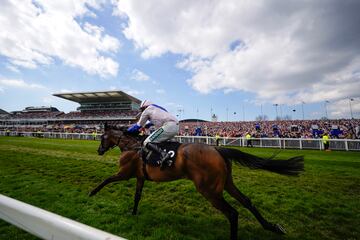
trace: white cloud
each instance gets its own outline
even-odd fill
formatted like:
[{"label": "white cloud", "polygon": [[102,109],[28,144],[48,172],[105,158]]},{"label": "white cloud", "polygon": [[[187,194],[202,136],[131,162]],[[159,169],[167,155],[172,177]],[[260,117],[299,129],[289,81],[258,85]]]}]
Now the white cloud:
[{"label": "white cloud", "polygon": [[7,63],[6,68],[14,72],[19,73],[20,72],[18,68],[10,64],[8,64]]},{"label": "white cloud", "polygon": [[350,99],[344,99],[337,101],[333,102],[329,102],[327,105],[329,113],[329,117],[334,118],[351,118],[351,112],[352,110],[352,115],[355,119],[360,117],[360,99],[354,98],[350,98],[352,99],[351,104],[351,109],[350,106]]},{"label": "white cloud", "polygon": [[62,89],[61,88],[60,93],[70,93],[74,91],[67,89],[66,89]]},{"label": "white cloud", "polygon": [[0,87],[4,89],[7,88],[14,88],[31,89],[46,89],[46,87],[40,84],[24,82],[26,81],[19,79],[0,79]]},{"label": "white cloud", "polygon": [[128,94],[131,95],[137,96],[145,94],[144,93],[144,91],[136,90],[138,89],[133,89],[127,86],[122,86],[123,91]]},{"label": "white cloud", "polygon": [[325,99],[334,100],[349,97],[359,96],[360,88],[360,32],[358,28],[360,21],[358,13],[360,9],[360,1],[338,1],[334,0],[304,1],[293,0],[285,1],[270,0],[248,1],[227,0],[221,1],[209,1],[205,0],[193,1],[188,0],[162,1],[117,1],[116,14],[129,21],[123,30],[126,37],[131,40],[145,58],[157,57],[167,53],[180,54],[183,58],[176,66],[191,72],[193,76],[187,81],[190,86],[203,94],[220,89],[226,92],[234,90],[255,93],[259,100],[282,104],[292,104],[303,101],[310,102],[319,102]]},{"label": "white cloud", "polygon": [[131,74],[130,80],[131,78],[131,80],[140,81],[147,81],[151,78],[150,77],[141,71],[137,69],[134,69]]},{"label": "white cloud", "polygon": [[172,102],[169,102],[165,103],[165,107],[166,106],[174,108],[179,108],[177,109],[182,108],[184,107],[180,104]]},{"label": "white cloud", "polygon": [[129,90],[126,91],[127,94],[137,96],[145,94],[143,93],[145,92],[141,91],[129,89]]},{"label": "white cloud", "polygon": [[84,0],[80,1],[64,0],[60,1],[40,0],[26,0],[22,1],[18,0],[12,1],[6,0],[1,2],[0,23],[1,27],[0,34],[0,55],[4,55],[14,67],[20,67],[33,69],[41,65],[48,65],[53,63],[55,59],[60,59],[64,64],[75,67],[80,68],[90,74],[97,74],[101,76],[116,76],[118,69],[118,62],[101,54],[116,52],[120,46],[120,42],[115,38],[105,34],[103,28],[86,22],[80,23],[84,16],[96,16],[89,7],[100,10],[103,1]]},{"label": "white cloud", "polygon": [[157,88],[156,93],[161,94],[165,94],[165,90],[163,89],[158,89]]}]

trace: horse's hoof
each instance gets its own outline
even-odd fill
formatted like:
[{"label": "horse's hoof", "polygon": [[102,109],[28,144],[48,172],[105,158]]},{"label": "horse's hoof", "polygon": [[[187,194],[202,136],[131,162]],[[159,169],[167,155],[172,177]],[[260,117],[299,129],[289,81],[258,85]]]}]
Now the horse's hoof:
[{"label": "horse's hoof", "polygon": [[273,227],[273,232],[280,234],[286,234],[286,231],[282,226],[278,224],[274,224]]},{"label": "horse's hoof", "polygon": [[94,196],[96,194],[92,191],[87,195],[90,197]]}]

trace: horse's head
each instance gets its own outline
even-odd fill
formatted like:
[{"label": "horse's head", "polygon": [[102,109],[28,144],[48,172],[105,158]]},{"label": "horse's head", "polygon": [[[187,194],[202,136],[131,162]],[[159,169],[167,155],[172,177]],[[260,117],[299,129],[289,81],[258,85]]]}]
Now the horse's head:
[{"label": "horse's head", "polygon": [[137,137],[130,135],[127,131],[128,127],[126,126],[110,126],[106,124],[104,126],[104,134],[102,134],[101,138],[101,142],[97,151],[99,155],[102,155],[107,151],[117,146],[123,151],[125,150],[125,151],[135,147],[140,144]]}]

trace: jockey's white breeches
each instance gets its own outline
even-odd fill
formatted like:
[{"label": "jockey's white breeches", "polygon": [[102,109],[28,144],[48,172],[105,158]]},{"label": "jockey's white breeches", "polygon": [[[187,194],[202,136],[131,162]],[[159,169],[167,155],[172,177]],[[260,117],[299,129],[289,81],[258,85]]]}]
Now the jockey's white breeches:
[{"label": "jockey's white breeches", "polygon": [[145,147],[147,143],[151,142],[158,143],[166,141],[171,139],[177,135],[179,131],[179,124],[178,122],[170,121],[168,122],[167,122],[161,127],[156,130],[146,138],[143,144],[144,144]]}]

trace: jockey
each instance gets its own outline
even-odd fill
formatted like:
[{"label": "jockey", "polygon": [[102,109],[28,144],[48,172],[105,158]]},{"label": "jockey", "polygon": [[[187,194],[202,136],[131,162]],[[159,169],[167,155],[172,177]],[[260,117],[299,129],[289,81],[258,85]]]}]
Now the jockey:
[{"label": "jockey", "polygon": [[154,143],[158,143],[166,141],[171,139],[178,134],[179,130],[179,123],[177,119],[164,108],[153,103],[148,100],[141,101],[140,109],[142,112],[139,121],[127,130],[131,133],[138,132],[140,128],[145,126],[149,121],[153,124],[156,130],[149,135],[145,140],[143,144],[145,148],[155,151],[161,155],[161,166],[170,158],[170,154],[165,152]]}]

